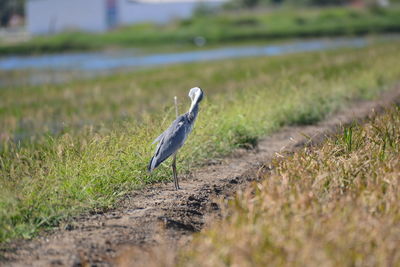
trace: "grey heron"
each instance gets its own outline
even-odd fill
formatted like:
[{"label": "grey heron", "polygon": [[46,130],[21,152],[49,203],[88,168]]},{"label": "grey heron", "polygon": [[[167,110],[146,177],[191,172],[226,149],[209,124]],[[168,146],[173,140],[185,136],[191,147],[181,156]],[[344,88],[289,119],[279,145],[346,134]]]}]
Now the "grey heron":
[{"label": "grey heron", "polygon": [[204,93],[199,87],[195,87],[190,89],[188,96],[189,96],[192,102],[190,108],[188,112],[177,117],[170,127],[166,130],[153,141],[153,144],[158,143],[154,155],[149,162],[148,169],[150,173],[156,168],[164,161],[172,155],[174,155],[172,166],[174,178],[175,189],[179,189],[179,182],[177,174],[176,163],[176,158],[175,156],[178,150],[182,147],[193,127],[199,111],[199,103],[202,101]]}]

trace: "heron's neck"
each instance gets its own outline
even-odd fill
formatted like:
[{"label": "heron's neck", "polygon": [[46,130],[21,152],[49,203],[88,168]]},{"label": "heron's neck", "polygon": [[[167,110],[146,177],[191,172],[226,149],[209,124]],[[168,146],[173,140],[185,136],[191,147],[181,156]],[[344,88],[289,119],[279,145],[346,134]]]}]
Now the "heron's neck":
[{"label": "heron's neck", "polygon": [[188,113],[188,117],[191,121],[196,119],[198,113],[199,107],[199,103],[197,101],[193,101]]}]

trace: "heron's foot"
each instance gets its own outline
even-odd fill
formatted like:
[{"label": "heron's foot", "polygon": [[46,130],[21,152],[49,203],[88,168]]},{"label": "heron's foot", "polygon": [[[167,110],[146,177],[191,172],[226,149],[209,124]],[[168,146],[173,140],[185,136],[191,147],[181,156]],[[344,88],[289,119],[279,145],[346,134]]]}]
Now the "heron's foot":
[{"label": "heron's foot", "polygon": [[181,189],[178,182],[176,181],[174,181],[174,186],[176,191],[177,190]]}]

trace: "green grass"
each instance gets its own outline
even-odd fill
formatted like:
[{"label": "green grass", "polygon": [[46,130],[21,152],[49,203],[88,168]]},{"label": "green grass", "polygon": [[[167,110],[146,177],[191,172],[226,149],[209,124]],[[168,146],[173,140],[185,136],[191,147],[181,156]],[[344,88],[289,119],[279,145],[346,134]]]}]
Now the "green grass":
[{"label": "green grass", "polygon": [[[187,91],[190,87],[199,86],[204,89],[206,96],[194,131],[179,154],[178,163],[181,173],[206,161],[226,154],[238,147],[253,147],[258,139],[284,125],[312,123],[356,99],[372,98],[398,81],[400,73],[400,47],[398,42],[391,42],[360,49],[344,49],[327,52],[296,54],[271,58],[263,57],[181,65],[112,76],[93,80],[53,86],[12,88],[1,90],[0,124],[3,143],[0,152],[0,241],[4,242],[17,237],[31,237],[40,229],[54,226],[61,220],[83,212],[108,209],[123,195],[131,190],[153,182],[170,180],[172,176],[169,166],[162,166],[152,175],[147,174],[146,167],[154,148],[150,144],[157,135],[168,126],[174,117],[173,96],[178,94],[181,112],[188,107]],[[55,134],[46,135],[53,123],[62,123],[67,126]],[[17,144],[9,140],[21,135],[35,136]]]},{"label": "green grass", "polygon": [[285,9],[265,10],[261,12],[244,12],[226,13],[177,21],[164,25],[157,25],[145,24],[123,27],[104,34],[92,34],[76,32],[69,32],[46,37],[36,37],[29,41],[16,44],[0,44],[0,55],[11,54],[27,54],[99,49],[121,47],[128,47],[155,48],[172,50],[194,48],[194,39],[197,35],[205,38],[208,45],[228,44],[264,40],[281,40],[286,38],[303,37],[358,35],[381,33],[392,33],[400,31],[400,6],[393,6],[389,9],[362,9],[340,8],[310,9]]},{"label": "green grass", "polygon": [[400,189],[399,184],[400,162],[400,107],[394,107],[381,116],[374,116],[366,125],[354,125],[344,129],[343,133],[329,139],[319,147],[307,147],[298,152],[275,161],[271,173],[264,174],[261,182],[256,183],[248,190],[239,193],[227,208],[225,218],[198,235],[188,249],[183,251],[180,260],[181,266],[370,266],[398,266],[400,259],[399,231],[400,217]]}]

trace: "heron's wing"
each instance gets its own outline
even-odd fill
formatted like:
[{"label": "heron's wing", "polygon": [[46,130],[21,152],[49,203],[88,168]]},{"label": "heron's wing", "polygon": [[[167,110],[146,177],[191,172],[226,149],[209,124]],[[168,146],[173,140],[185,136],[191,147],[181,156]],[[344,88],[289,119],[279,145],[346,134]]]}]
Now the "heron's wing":
[{"label": "heron's wing", "polygon": [[184,119],[174,121],[172,125],[163,133],[159,141],[156,151],[155,156],[158,156],[160,158],[166,158],[177,151],[183,144],[186,138],[186,125]]},{"label": "heron's wing", "polygon": [[152,144],[159,143],[162,139],[165,136],[163,135],[167,135],[176,128],[176,126],[181,120],[182,122],[182,115],[176,118],[169,128],[162,133],[155,139],[154,140],[152,143]]},{"label": "heron's wing", "polygon": [[166,131],[164,132],[157,137],[152,143],[153,144],[160,142],[162,140],[163,136],[164,135]]},{"label": "heron's wing", "polygon": [[154,155],[149,165],[149,169],[151,170],[157,167],[161,163],[178,150],[183,144],[186,139],[187,129],[187,124],[184,117],[180,116],[174,121],[170,127],[155,140],[158,144]]}]

